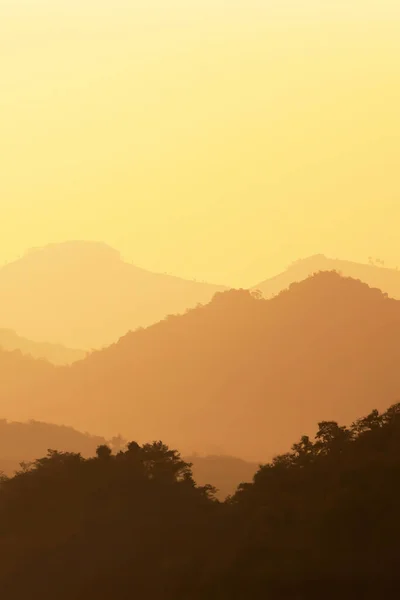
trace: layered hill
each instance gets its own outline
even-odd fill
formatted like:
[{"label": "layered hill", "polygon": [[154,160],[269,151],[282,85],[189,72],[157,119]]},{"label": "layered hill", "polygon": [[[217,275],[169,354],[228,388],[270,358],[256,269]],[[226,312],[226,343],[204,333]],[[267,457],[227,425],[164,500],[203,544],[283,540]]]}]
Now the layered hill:
[{"label": "layered hill", "polygon": [[22,258],[0,268],[0,327],[11,329],[32,340],[49,342],[87,350],[111,344],[128,331],[157,322],[170,313],[179,313],[200,303],[208,302],[221,287],[149,272],[124,262],[117,251],[102,243],[82,242],[66,242],[31,251]]},{"label": "layered hill", "polygon": [[61,365],[70,364],[84,358],[87,353],[83,351],[71,349],[59,344],[52,344],[44,342],[34,342],[20,336],[12,330],[4,329],[0,329],[0,348],[9,351],[19,350],[23,354],[36,358],[45,359],[54,364]]},{"label": "layered hill", "polygon": [[85,457],[94,456],[98,446],[107,443],[104,438],[79,432],[70,427],[59,426],[35,421],[25,422],[9,422],[4,419],[0,419],[0,470],[10,476],[19,467],[20,463],[32,461],[39,457],[47,454],[48,449],[58,450],[64,452],[75,452],[80,453]]},{"label": "layered hill", "polygon": [[302,281],[317,272],[322,271],[336,271],[346,277],[350,277],[362,281],[372,287],[378,288],[393,298],[400,299],[400,271],[397,269],[387,268],[380,264],[365,264],[344,260],[328,258],[322,254],[318,254],[307,258],[298,260],[294,262],[283,272],[258,284],[253,288],[261,291],[265,298],[269,298],[288,288],[291,283]]},{"label": "layered hill", "polygon": [[271,300],[260,299],[244,289],[217,294],[209,304],[179,316],[170,317],[146,329],[128,334],[107,349],[96,352],[69,367],[54,367],[21,362],[9,380],[9,389],[1,382],[3,414],[9,418],[33,418],[72,425],[82,430],[98,431],[107,437],[119,432],[130,440],[166,439],[187,455],[194,449],[200,452],[226,454],[256,461],[266,460],[273,454],[287,450],[298,431],[310,433],[317,418],[348,423],[374,406],[385,408],[400,397],[400,303],[358,281],[342,277],[334,272],[322,272],[290,287]]}]

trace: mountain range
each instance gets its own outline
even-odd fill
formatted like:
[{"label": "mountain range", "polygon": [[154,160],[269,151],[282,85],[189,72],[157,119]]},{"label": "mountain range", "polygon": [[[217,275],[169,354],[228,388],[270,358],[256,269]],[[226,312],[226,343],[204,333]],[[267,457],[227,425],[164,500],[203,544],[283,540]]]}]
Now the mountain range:
[{"label": "mountain range", "polygon": [[53,344],[45,342],[34,342],[20,336],[14,331],[7,329],[0,329],[0,348],[9,351],[19,351],[23,354],[36,358],[45,359],[54,364],[61,365],[70,364],[84,358],[87,353],[83,351],[71,349],[59,344]]},{"label": "mountain range", "polygon": [[[169,314],[183,313],[196,305],[209,302],[216,293],[229,288],[149,272],[124,261],[117,251],[102,243],[72,241],[32,250],[23,257],[0,268],[0,328],[16,332],[22,339],[3,344],[0,334],[0,346],[10,349],[14,347],[35,357],[44,357],[57,364],[80,359],[83,351],[102,348],[115,342],[129,331],[156,323]],[[336,270],[345,276],[356,278],[387,293],[394,298],[400,298],[400,271],[385,268],[380,264],[363,264],[328,258],[323,255],[317,255],[295,262],[280,274],[256,285],[251,289],[259,289],[266,298],[272,297],[296,281],[304,280],[315,272]],[[68,351],[58,348],[33,347],[26,339],[39,343],[48,343],[80,350]]]},{"label": "mountain range", "polygon": [[120,433],[126,438],[139,440],[167,439],[187,455],[194,450],[208,454],[227,454],[261,462],[278,452],[286,451],[300,430],[309,434],[318,418],[348,423],[372,407],[385,408],[400,397],[400,345],[400,302],[360,281],[343,277],[335,272],[321,272],[299,283],[295,283],[272,299],[264,299],[247,290],[233,290],[216,294],[210,303],[177,316],[171,316],[148,328],[127,334],[114,344],[68,367],[59,367],[10,353],[0,353],[0,394],[3,416],[21,420],[33,418],[98,432],[107,437]]},{"label": "mountain range", "polygon": [[294,262],[283,272],[256,285],[253,289],[259,289],[265,298],[272,297],[288,287],[291,283],[301,281],[320,271],[336,271],[346,277],[350,277],[364,282],[373,287],[378,288],[393,298],[400,299],[400,271],[396,268],[386,268],[382,261],[375,260],[375,262],[370,258],[370,262],[366,264],[345,260],[329,258],[322,254],[318,254]]}]

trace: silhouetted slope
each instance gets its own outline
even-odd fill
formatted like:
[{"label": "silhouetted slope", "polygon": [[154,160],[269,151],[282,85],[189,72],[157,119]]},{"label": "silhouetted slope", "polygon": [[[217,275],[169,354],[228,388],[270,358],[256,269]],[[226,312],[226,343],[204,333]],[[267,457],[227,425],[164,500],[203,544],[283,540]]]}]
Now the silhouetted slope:
[{"label": "silhouetted slope", "polygon": [[397,269],[387,268],[373,264],[364,264],[350,261],[328,258],[322,254],[318,254],[307,258],[298,260],[293,263],[283,272],[275,276],[260,283],[253,288],[261,291],[265,298],[269,298],[289,287],[292,283],[301,281],[320,271],[336,271],[345,277],[349,277],[360,280],[372,287],[378,288],[393,298],[400,299],[400,271]]},{"label": "silhouetted slope", "polygon": [[287,453],[276,457],[257,472],[252,484],[241,485],[232,502],[241,525],[239,535],[231,540],[231,554],[233,558],[228,577],[223,577],[227,598],[242,598],[245,591],[250,597],[257,597],[266,586],[271,586],[272,598],[396,598],[399,582],[399,565],[398,541],[400,526],[398,506],[400,498],[400,404],[395,404],[382,414],[375,410],[347,427],[331,421],[320,422],[314,439],[304,436]]},{"label": "silhouetted slope", "polygon": [[45,359],[54,364],[63,365],[70,364],[84,358],[87,353],[83,351],[71,349],[61,345],[41,342],[33,342],[20,336],[14,331],[6,329],[0,329],[0,348],[9,351],[19,350],[24,354],[36,358]]},{"label": "silhouetted slope", "polygon": [[167,275],[151,273],[122,261],[118,252],[104,244],[88,242],[67,242],[32,251],[19,260],[0,268],[0,292],[1,304],[0,327],[10,328],[33,340],[41,340],[84,349],[98,348],[114,342],[128,331],[159,321],[167,314],[183,312],[188,308],[210,300],[214,293],[223,287],[188,281]]},{"label": "silhouetted slope", "polygon": [[337,273],[324,272],[297,284],[270,300],[257,299],[245,290],[217,294],[211,303],[180,316],[171,317],[147,329],[128,334],[117,343],[67,368],[56,368],[49,383],[42,379],[37,387],[27,386],[27,395],[3,395],[9,409],[2,412],[7,418],[31,418],[71,425],[81,430],[91,430],[109,436],[119,432],[126,437],[140,440],[169,438],[187,454],[193,449],[205,453],[221,453],[259,461],[285,449],[299,430],[310,432],[317,418],[333,419],[348,423],[377,403],[380,409],[400,397],[400,303],[358,281],[340,277]]}]

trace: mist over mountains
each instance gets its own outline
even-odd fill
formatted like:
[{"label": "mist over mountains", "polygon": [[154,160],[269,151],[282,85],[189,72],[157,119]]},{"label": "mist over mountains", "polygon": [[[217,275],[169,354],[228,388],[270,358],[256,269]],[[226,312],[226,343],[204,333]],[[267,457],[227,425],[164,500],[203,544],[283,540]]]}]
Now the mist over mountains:
[{"label": "mist over mountains", "polygon": [[[188,597],[187,589],[197,589],[193,598],[216,597],[258,597],[266,588],[288,590],[288,598],[310,598],[310,578],[317,576],[330,591],[350,580],[361,589],[370,588],[363,574],[373,573],[381,593],[396,565],[399,448],[400,334],[400,300],[344,272],[359,273],[358,265],[316,257],[295,263],[284,273],[253,288],[217,291],[208,302],[167,315],[155,323],[126,333],[107,346],[82,355],[61,345],[34,343],[10,330],[0,330],[0,509],[3,516],[1,570],[7,596],[20,600],[27,572],[35,590],[41,595],[44,582],[56,591],[68,570],[69,589],[62,585],[61,597],[72,597],[78,588],[83,599],[96,588],[98,597],[109,597],[117,587],[138,591],[138,577],[148,569],[157,574],[151,597],[158,597],[166,584],[170,598]],[[397,285],[395,274],[372,264],[362,273],[365,280]],[[57,273],[67,290],[68,273],[79,273],[79,261]],[[100,290],[100,278],[95,287],[81,285],[86,301]],[[58,332],[79,318],[78,303]],[[139,579],[143,596],[148,589],[148,575]],[[49,273],[47,266],[42,272],[42,285]],[[112,264],[121,265],[105,251]],[[100,265],[92,258],[84,264]]]},{"label": "mist over mountains", "polygon": [[329,258],[322,254],[318,254],[294,262],[284,271],[275,276],[257,284],[254,288],[260,290],[266,298],[272,297],[288,287],[291,283],[302,281],[317,272],[322,271],[336,271],[346,277],[350,277],[358,279],[372,287],[378,288],[393,298],[400,299],[400,271],[396,268],[385,268],[383,262],[375,260],[375,262],[370,258],[370,262],[366,264],[345,260]]},{"label": "mist over mountains", "polygon": [[[161,321],[167,314],[177,314],[210,301],[216,292],[223,291],[226,287],[186,280],[168,275],[152,273],[123,261],[117,251],[103,243],[72,241],[31,250],[21,258],[0,268],[0,347],[8,350],[19,349],[24,353],[59,364],[66,364],[82,358],[87,350],[98,349],[114,343],[128,332]],[[321,254],[294,262],[285,272],[253,286],[269,298],[287,288],[291,283],[305,279],[316,272],[335,270],[346,276],[358,279],[389,294],[392,298],[400,298],[400,271],[377,265],[330,259]]]},{"label": "mist over mountains", "polygon": [[149,328],[129,333],[108,348],[92,353],[84,360],[67,367],[55,367],[46,363],[6,353],[0,354],[2,411],[5,417],[20,420],[33,418],[93,431],[107,437],[120,433],[128,439],[168,439],[183,452],[223,453],[253,461],[263,461],[277,452],[285,451],[299,430],[308,432],[317,418],[332,419],[347,423],[373,406],[383,408],[398,398],[400,387],[399,359],[400,302],[389,298],[379,290],[333,272],[323,272],[294,285],[267,301],[245,290],[233,290],[217,294],[210,303],[181,315],[169,317]]},{"label": "mist over mountains", "polygon": [[216,292],[225,288],[219,286],[186,280],[167,275],[148,272],[123,261],[117,251],[102,243],[76,241],[50,245],[29,252],[22,258],[0,268],[0,327],[14,330],[20,335],[35,341],[54,343],[89,350],[111,344],[128,331],[157,322],[167,314],[182,312],[201,303],[209,301]]},{"label": "mist over mountains", "polygon": [[54,364],[63,365],[75,362],[84,358],[87,353],[81,350],[71,349],[59,344],[54,344],[43,342],[34,342],[20,336],[14,331],[7,329],[0,329],[0,348],[7,351],[19,351],[23,354],[34,358],[45,359]]}]

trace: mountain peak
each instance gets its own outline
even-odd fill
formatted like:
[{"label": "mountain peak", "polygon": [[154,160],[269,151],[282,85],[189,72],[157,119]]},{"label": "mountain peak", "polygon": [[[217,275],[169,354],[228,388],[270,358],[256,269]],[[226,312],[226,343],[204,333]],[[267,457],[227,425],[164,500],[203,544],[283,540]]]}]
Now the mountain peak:
[{"label": "mountain peak", "polygon": [[394,268],[388,268],[381,265],[352,262],[348,260],[334,259],[328,257],[322,254],[317,254],[293,262],[285,271],[265,281],[258,284],[255,288],[261,291],[266,298],[271,297],[286,289],[293,283],[304,280],[316,273],[320,271],[330,272],[335,271],[346,277],[350,277],[363,282],[374,288],[378,288],[393,298],[400,299],[400,271]]}]

